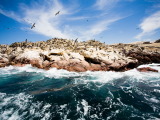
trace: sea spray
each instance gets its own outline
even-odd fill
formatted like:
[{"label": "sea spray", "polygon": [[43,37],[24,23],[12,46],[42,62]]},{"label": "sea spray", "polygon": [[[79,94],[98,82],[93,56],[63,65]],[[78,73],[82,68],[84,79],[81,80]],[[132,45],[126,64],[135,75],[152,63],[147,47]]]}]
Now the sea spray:
[{"label": "sea spray", "polygon": [[[59,70],[52,68],[48,71],[32,67],[31,65],[27,65],[24,67],[13,67],[11,66],[3,68],[0,68],[0,118],[5,120],[10,119],[74,119],[126,119],[130,118],[135,119],[156,119],[160,118],[159,111],[160,113],[160,108],[159,104],[160,100],[159,96],[160,94],[160,73],[155,73],[151,72],[145,73],[140,73],[135,69],[124,72],[112,72],[110,71],[106,72],[102,71],[94,72],[89,71],[85,72],[78,73],[74,72],[69,72],[63,69]],[[159,64],[151,64],[147,65],[139,66],[140,67],[151,67],[160,71]]]}]

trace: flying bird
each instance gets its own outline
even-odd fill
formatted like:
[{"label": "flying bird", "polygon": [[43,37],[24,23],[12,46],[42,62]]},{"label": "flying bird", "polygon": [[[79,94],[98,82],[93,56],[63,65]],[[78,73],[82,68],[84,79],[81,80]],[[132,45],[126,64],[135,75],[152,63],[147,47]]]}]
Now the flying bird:
[{"label": "flying bird", "polygon": [[138,30],[140,28],[135,29]]},{"label": "flying bird", "polygon": [[9,29],[8,27],[7,29]]},{"label": "flying bird", "polygon": [[35,23],[34,23],[31,28],[31,30],[34,26],[35,28]]},{"label": "flying bird", "polygon": [[60,11],[58,11],[55,15],[55,16],[59,14]]},{"label": "flying bird", "polygon": [[88,23],[88,20],[87,21]]}]

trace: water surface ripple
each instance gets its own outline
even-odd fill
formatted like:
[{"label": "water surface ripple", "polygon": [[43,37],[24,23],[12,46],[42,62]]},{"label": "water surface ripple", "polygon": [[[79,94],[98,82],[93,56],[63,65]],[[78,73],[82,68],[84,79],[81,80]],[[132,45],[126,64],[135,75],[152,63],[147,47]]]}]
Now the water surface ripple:
[{"label": "water surface ripple", "polygon": [[[129,71],[123,72],[92,72],[88,71],[84,73],[69,72],[65,70],[58,70],[53,68],[48,71],[43,70],[31,67],[31,65],[28,65],[24,67],[11,67],[0,68],[0,120],[67,120],[130,120],[134,119],[138,120],[142,120],[146,119],[151,120],[160,119],[160,72],[156,73],[140,73],[134,69]],[[160,71],[160,67],[155,64],[148,65],[143,65],[139,67],[144,67],[149,66],[156,69]]]}]

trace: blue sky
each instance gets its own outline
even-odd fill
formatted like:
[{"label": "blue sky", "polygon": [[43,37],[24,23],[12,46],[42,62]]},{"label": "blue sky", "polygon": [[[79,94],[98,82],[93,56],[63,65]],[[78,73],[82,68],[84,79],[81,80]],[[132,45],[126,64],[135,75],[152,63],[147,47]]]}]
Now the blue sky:
[{"label": "blue sky", "polygon": [[[138,41],[154,41],[160,38],[160,0],[0,0],[0,44],[10,44],[14,42],[21,42],[26,40],[34,42],[39,41],[45,41],[51,38],[57,37],[59,38],[74,39],[78,38],[79,41],[84,41],[92,39],[98,40],[107,44],[122,43],[128,43]],[[35,28],[31,29],[32,23],[35,23]],[[60,12],[56,17],[55,15],[59,10]]]}]

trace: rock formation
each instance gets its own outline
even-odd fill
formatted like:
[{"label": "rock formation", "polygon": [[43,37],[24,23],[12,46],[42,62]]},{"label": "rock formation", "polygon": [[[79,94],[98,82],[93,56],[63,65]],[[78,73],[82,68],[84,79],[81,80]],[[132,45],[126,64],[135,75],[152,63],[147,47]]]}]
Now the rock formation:
[{"label": "rock formation", "polygon": [[[33,43],[28,41],[22,42],[16,42],[10,45],[0,45],[0,67],[3,67],[11,65],[16,66],[23,66],[27,64],[31,64],[33,67],[37,67],[43,69],[49,70],[51,67],[55,67],[58,69],[65,69],[69,71],[83,72],[88,70],[93,71],[110,71],[108,70],[117,71],[123,71],[135,68],[136,67],[141,64],[155,62],[160,63],[160,59],[159,48],[151,46],[152,44],[126,44],[120,43],[112,45],[105,45],[105,43],[102,43],[98,41],[93,40],[89,40],[84,42],[77,42],[77,39],[74,41],[69,40],[60,38],[53,38],[46,41],[41,41]],[[152,50],[150,49],[158,50],[155,52],[149,52],[146,50]],[[159,43],[155,43],[153,44],[158,44]],[[145,46],[145,45],[149,45],[150,46]]]}]

